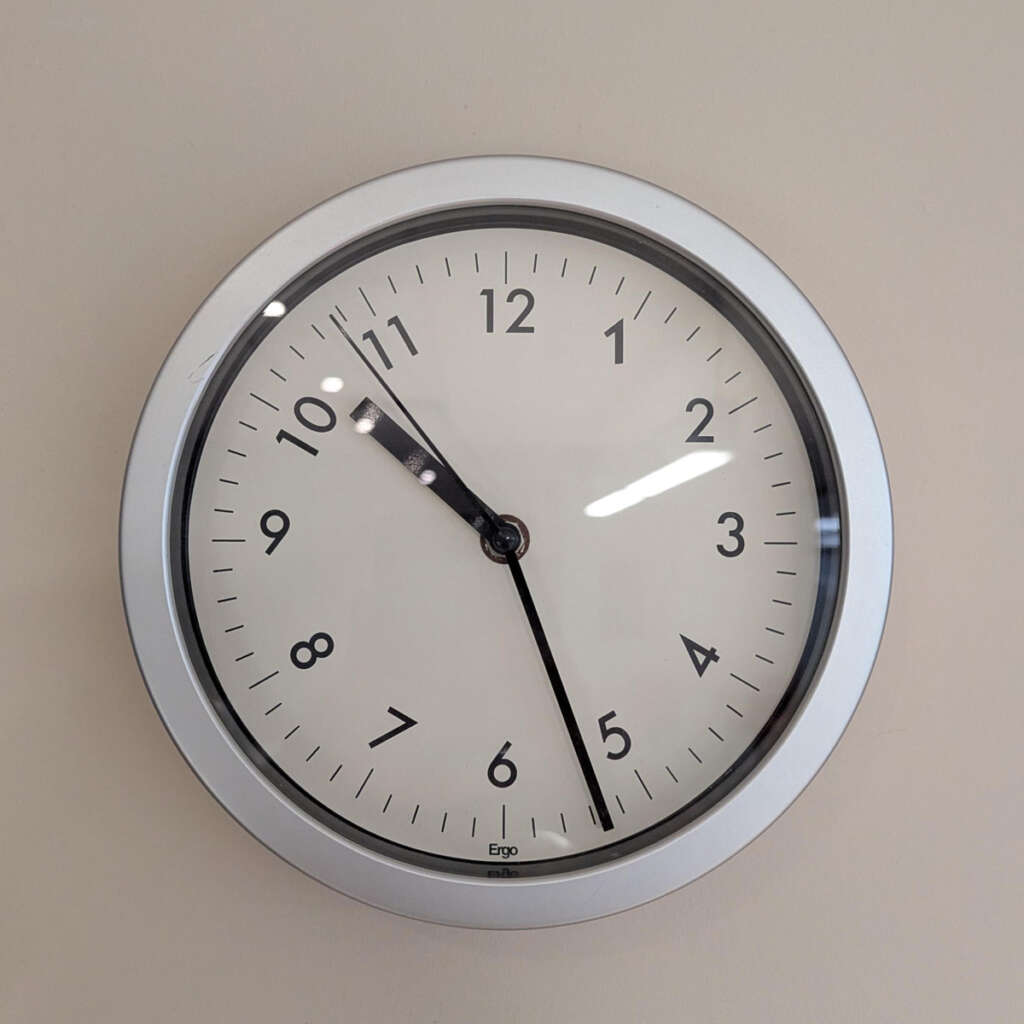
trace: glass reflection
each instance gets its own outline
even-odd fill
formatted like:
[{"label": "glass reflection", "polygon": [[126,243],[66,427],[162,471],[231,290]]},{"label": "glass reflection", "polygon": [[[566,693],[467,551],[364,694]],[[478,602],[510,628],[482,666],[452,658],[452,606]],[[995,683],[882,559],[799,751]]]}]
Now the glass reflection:
[{"label": "glass reflection", "polygon": [[723,451],[690,453],[585,506],[583,513],[589,517],[602,518],[615,514],[725,465],[732,460],[732,453]]}]

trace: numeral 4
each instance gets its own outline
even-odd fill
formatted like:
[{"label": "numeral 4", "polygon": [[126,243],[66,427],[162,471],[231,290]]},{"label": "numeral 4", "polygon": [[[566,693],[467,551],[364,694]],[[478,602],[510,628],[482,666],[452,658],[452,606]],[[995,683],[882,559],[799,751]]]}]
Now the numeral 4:
[{"label": "numeral 4", "polygon": [[681,639],[699,676],[702,677],[710,664],[719,660],[719,655],[714,647],[706,648],[684,635],[680,634]]}]

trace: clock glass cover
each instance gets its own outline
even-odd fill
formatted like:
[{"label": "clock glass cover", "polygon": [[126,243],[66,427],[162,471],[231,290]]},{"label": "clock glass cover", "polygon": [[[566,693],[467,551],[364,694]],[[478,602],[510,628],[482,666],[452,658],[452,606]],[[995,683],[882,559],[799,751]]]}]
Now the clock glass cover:
[{"label": "clock glass cover", "polygon": [[[404,222],[332,254],[271,298],[220,366],[193,421],[175,502],[176,579],[203,684],[228,728],[272,784],[329,828],[401,860],[469,874],[560,872],[622,856],[678,830],[743,780],[780,734],[809,684],[833,617],[843,536],[833,466],[813,404],[768,332],[730,290],[682,256],[635,232],[589,216],[539,207],[467,208]],[[495,522],[513,525],[519,568],[542,631],[539,643],[501,543],[491,543]],[[553,662],[563,693],[554,691],[548,663]]]}]

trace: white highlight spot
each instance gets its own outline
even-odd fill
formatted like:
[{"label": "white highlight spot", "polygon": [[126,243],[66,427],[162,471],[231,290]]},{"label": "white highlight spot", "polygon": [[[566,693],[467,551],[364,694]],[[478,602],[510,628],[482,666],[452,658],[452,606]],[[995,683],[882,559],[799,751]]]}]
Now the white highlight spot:
[{"label": "white highlight spot", "polygon": [[330,393],[335,393],[341,391],[344,385],[343,380],[339,377],[330,376],[324,378],[320,384],[320,388],[323,392]]},{"label": "white highlight spot", "polygon": [[367,417],[362,417],[355,421],[354,426],[355,431],[360,434],[365,434],[371,432],[374,428],[375,424],[373,420]]},{"label": "white highlight spot", "polygon": [[588,504],[583,513],[589,517],[603,518],[617,513],[667,491],[674,487],[719,468],[732,460],[732,452],[697,452],[688,454],[608,495]]},{"label": "white highlight spot", "polygon": [[287,309],[284,303],[275,299],[267,305],[263,311],[263,316],[274,318],[279,318],[285,315]]},{"label": "white highlight spot", "polygon": [[424,469],[418,476],[419,481],[424,485],[428,486],[436,480],[436,472],[430,469]]}]

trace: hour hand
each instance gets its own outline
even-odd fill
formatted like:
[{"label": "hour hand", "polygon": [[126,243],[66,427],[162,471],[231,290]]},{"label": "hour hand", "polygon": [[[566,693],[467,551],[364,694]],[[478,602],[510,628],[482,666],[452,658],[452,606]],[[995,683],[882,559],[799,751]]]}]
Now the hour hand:
[{"label": "hour hand", "polygon": [[419,444],[375,403],[367,396],[349,413],[357,432],[369,435],[400,462],[422,485],[430,489],[467,523],[482,536],[487,536],[497,516],[481,501],[461,484],[452,472]]}]

